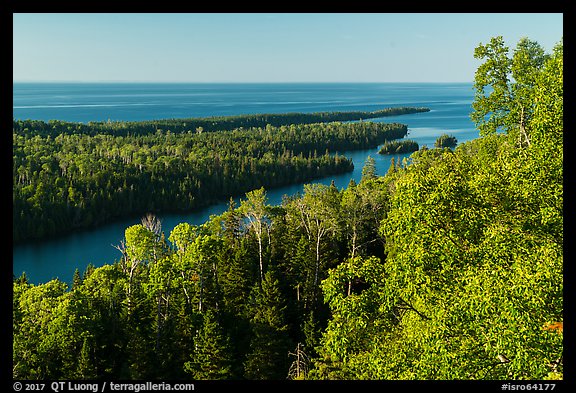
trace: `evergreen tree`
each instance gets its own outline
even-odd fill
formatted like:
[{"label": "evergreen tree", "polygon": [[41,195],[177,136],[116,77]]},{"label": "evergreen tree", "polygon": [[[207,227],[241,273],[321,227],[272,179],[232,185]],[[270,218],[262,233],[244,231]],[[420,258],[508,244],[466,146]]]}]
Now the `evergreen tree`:
[{"label": "evergreen tree", "polygon": [[195,348],[190,360],[184,364],[185,371],[191,375],[193,379],[204,380],[229,379],[232,377],[232,369],[231,346],[229,338],[224,332],[219,322],[217,314],[208,309],[203,315],[203,325],[194,338],[194,344]]},{"label": "evergreen tree", "polygon": [[314,254],[312,250],[312,245],[305,235],[301,235],[297,244],[291,252],[290,260],[288,268],[288,275],[294,283],[294,289],[296,300],[299,304],[302,304],[304,309],[307,309],[311,306],[314,295]]},{"label": "evergreen tree", "polygon": [[396,170],[396,163],[394,157],[392,157],[390,161],[390,165],[388,169],[387,174],[391,174],[395,172]]},{"label": "evergreen tree", "polygon": [[364,165],[362,169],[361,181],[373,179],[377,177],[376,166],[376,164],[374,158],[369,155],[368,156],[365,161]]},{"label": "evergreen tree", "polygon": [[437,148],[446,148],[444,147],[452,148],[456,147],[458,142],[456,138],[447,134],[443,134],[437,138],[434,145]]},{"label": "evergreen tree", "polygon": [[76,268],[73,276],[72,289],[73,290],[77,289],[81,286],[82,282],[82,278],[81,276],[78,268]]},{"label": "evergreen tree", "polygon": [[254,268],[255,264],[251,264],[255,261],[256,255],[248,248],[248,239],[242,239],[235,248],[224,250],[223,260],[226,256],[226,261],[222,260],[222,271],[220,278],[224,310],[230,313],[238,315],[244,315],[248,299],[246,294],[250,292],[250,289],[257,279],[257,274]]},{"label": "evergreen tree", "polygon": [[223,224],[224,228],[225,238],[231,245],[236,245],[236,241],[240,238],[241,234],[241,223],[242,219],[240,213],[236,207],[236,204],[233,198],[230,198],[228,206],[228,210],[224,213]]},{"label": "evergreen tree", "polygon": [[250,351],[245,362],[245,377],[249,379],[270,379],[274,380],[285,379],[288,372],[288,355],[290,341],[288,335],[288,326],[285,320],[285,314],[286,306],[279,288],[279,280],[273,276],[273,271],[267,271],[261,286],[254,286],[253,301],[251,309],[252,316],[251,321],[253,332],[250,347]]},{"label": "evergreen tree", "polygon": [[78,365],[77,374],[79,379],[95,379],[97,376],[97,371],[94,362],[94,357],[92,339],[89,337],[85,337],[82,344],[82,348],[78,360]]},{"label": "evergreen tree", "polygon": [[316,350],[320,343],[321,336],[322,330],[320,326],[314,311],[312,311],[308,314],[308,318],[304,322],[302,328],[302,332],[304,336],[304,349],[308,354],[313,356],[317,354]]},{"label": "evergreen tree", "polygon": [[92,273],[95,269],[95,267],[92,263],[88,263],[88,264],[82,275],[82,281],[86,280]]}]

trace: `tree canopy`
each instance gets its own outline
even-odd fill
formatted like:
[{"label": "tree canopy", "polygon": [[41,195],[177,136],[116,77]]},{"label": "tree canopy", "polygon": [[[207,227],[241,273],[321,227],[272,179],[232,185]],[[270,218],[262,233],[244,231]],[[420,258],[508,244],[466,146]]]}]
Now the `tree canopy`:
[{"label": "tree canopy", "polygon": [[13,130],[13,241],[43,238],[71,230],[101,225],[114,219],[147,213],[190,211],[264,186],[268,188],[302,182],[352,170],[353,162],[337,152],[373,147],[387,139],[401,138],[407,133],[407,126],[396,123],[334,123],[297,124],[204,133],[175,133],[164,131],[141,135],[116,136],[107,134],[92,135],[71,133],[61,133],[56,136],[35,134],[26,129]]},{"label": "tree canopy", "polygon": [[[409,164],[392,166],[385,175],[376,174],[372,160],[367,160],[361,181],[339,191],[334,185],[307,184],[301,193],[284,199],[280,206],[269,206],[261,184],[248,191],[238,208],[232,201],[227,211],[196,227],[182,222],[166,236],[152,215],[125,230],[122,259],[75,275],[72,287],[58,280],[33,286],[24,275],[13,280],[13,378],[18,379],[257,379],[536,380],[563,379],[563,51],[561,42],[547,55],[538,44],[522,38],[511,58],[500,36],[477,48],[475,56],[484,60],[475,77],[474,118],[482,136],[451,149],[421,149],[411,155]],[[332,124],[282,128],[282,133],[339,130],[345,135],[382,130],[369,123],[354,127]],[[69,171],[71,167],[46,160],[43,177],[52,170]],[[164,133],[154,136],[166,142],[166,149],[184,148]],[[31,154],[53,138],[24,145]],[[269,127],[253,131],[270,135],[269,144],[279,143]],[[250,148],[264,153],[264,147],[254,141]],[[24,183],[32,175],[24,170],[19,172]],[[241,130],[233,137],[250,140]]]}]

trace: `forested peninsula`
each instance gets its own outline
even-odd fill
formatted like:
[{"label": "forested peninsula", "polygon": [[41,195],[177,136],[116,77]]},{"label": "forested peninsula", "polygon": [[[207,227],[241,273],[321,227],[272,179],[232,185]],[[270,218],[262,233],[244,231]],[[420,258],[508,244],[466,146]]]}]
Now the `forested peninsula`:
[{"label": "forested peninsula", "polygon": [[[267,188],[303,182],[353,170],[353,162],[337,152],[375,147],[385,141],[404,137],[408,131],[406,125],[395,123],[354,122],[303,123],[321,118],[351,119],[367,112],[329,114],[251,115],[220,119],[222,130],[204,133],[200,128],[179,128],[186,124],[193,126],[195,120],[164,122],[165,129],[150,128],[150,122],[83,125],[79,123],[28,121],[14,121],[13,140],[13,238],[16,242],[28,239],[38,239],[76,229],[100,225],[115,219],[148,212],[167,212],[190,211],[263,186]],[[226,126],[256,123],[268,116],[275,118],[278,124],[226,130]],[[370,113],[410,113],[423,110],[416,108],[397,108]],[[299,121],[303,124],[280,124],[288,121]]]},{"label": "forested peninsula", "polygon": [[55,120],[51,120],[47,122],[35,120],[13,120],[13,130],[19,134],[29,136],[38,135],[55,137],[60,134],[85,134],[89,135],[108,134],[117,136],[136,135],[142,135],[165,131],[173,133],[206,132],[233,130],[241,128],[263,128],[270,126],[278,127],[290,125],[333,122],[355,121],[416,113],[429,112],[430,108],[420,107],[393,107],[374,111],[319,112],[307,113],[252,114],[233,116],[219,116],[199,118],[169,119],[133,122],[119,121],[76,123]]},{"label": "forested peninsula", "polygon": [[[13,281],[13,378],[20,380],[40,379],[251,380],[520,380],[528,382],[563,379],[563,41],[547,54],[539,44],[523,37],[511,52],[500,36],[476,47],[474,55],[482,63],[475,74],[475,96],[471,117],[481,136],[451,148],[428,148],[412,153],[410,161],[392,165],[386,174],[376,173],[372,160],[366,160],[360,181],[341,190],[332,185],[307,184],[302,194],[285,198],[280,206],[269,205],[265,187],[248,191],[237,207],[232,200],[227,211],[198,226],[182,223],[166,234],[155,215],[145,215],[140,223],[127,228],[118,248],[123,257],[106,265],[76,273],[71,286],[57,279],[37,286],[28,282],[24,274]],[[330,129],[357,132],[361,143],[367,143],[362,133],[380,135],[378,125],[364,122],[352,126],[333,123],[282,127],[299,135],[316,128],[313,140]],[[80,141],[111,136],[73,135]],[[64,170],[48,162],[45,172]],[[161,162],[155,167],[159,174],[170,167]],[[171,135],[159,133],[169,149]],[[263,149],[262,144],[254,143],[253,150]]]}]

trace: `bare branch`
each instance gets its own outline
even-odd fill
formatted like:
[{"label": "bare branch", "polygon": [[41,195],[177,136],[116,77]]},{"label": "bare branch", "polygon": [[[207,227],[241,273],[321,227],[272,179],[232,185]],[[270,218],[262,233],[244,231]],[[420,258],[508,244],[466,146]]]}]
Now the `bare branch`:
[{"label": "bare branch", "polygon": [[[415,312],[422,318],[427,320],[431,320],[432,319],[428,317],[419,311],[409,303],[404,300],[401,298],[399,298],[400,302],[403,303],[403,305],[402,305],[396,306],[400,309],[406,309],[411,310]],[[404,304],[406,306],[407,307],[403,307]]]},{"label": "bare branch", "polygon": [[159,238],[161,234],[162,231],[161,220],[152,213],[148,212],[143,218],[142,216],[141,222],[143,226],[152,232]]}]

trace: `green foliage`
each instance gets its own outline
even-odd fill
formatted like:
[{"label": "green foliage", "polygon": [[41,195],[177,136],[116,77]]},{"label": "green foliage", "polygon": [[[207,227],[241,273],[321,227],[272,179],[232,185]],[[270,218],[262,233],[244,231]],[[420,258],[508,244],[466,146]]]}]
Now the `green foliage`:
[{"label": "green foliage", "polygon": [[437,148],[452,148],[456,147],[457,143],[457,139],[453,136],[451,136],[447,134],[443,134],[437,138],[434,145]]},{"label": "green foliage", "polygon": [[126,253],[128,258],[132,264],[137,264],[143,262],[151,262],[153,258],[154,240],[154,235],[151,231],[147,229],[141,224],[137,224],[130,227],[125,230],[126,248]]},{"label": "green foliage", "polygon": [[41,286],[35,286],[20,282],[15,282],[13,291],[14,295],[13,304],[14,309],[13,350],[13,374],[15,378],[24,379],[57,379],[71,374],[68,348],[69,340],[64,340],[69,330],[59,330],[58,327],[65,327],[66,310],[69,300],[65,294],[66,284],[53,280]]},{"label": "green foliage", "polygon": [[[310,377],[337,379],[542,379],[552,372],[561,372],[561,368],[552,370],[548,364],[562,360],[562,336],[544,328],[549,323],[562,320],[562,261],[561,210],[552,207],[560,201],[536,201],[534,192],[541,189],[541,179],[526,176],[526,171],[538,172],[536,162],[509,144],[504,136],[493,136],[467,143],[454,151],[425,151],[413,157],[413,163],[397,178],[386,219],[382,223],[382,234],[386,240],[386,264],[357,258],[337,266],[323,283],[324,296],[332,311],[332,317],[323,335],[320,353]],[[354,279],[365,284],[359,295],[345,289]],[[542,208],[553,215],[555,224],[543,226]],[[548,174],[546,183],[551,189],[561,190],[562,184]],[[501,363],[498,355],[505,355],[511,362]]]},{"label": "green foliage", "polygon": [[289,346],[288,327],[285,321],[285,313],[286,307],[279,286],[279,282],[271,270],[265,274],[261,287],[256,286],[252,295],[251,307],[249,312],[252,314],[251,321],[253,328],[253,335],[250,346],[250,351],[247,355],[245,363],[245,376],[249,379],[270,379],[274,380],[285,379],[288,372],[288,352]]},{"label": "green foliage", "polygon": [[419,147],[418,143],[412,140],[403,140],[401,141],[386,141],[384,145],[379,149],[379,154],[399,154],[412,152],[417,151]]},{"label": "green foliage", "polygon": [[[476,57],[487,59],[477,72],[477,89],[491,85],[491,96],[477,95],[474,114],[484,137],[461,145],[455,151],[439,149],[420,151],[412,155],[409,166],[389,172],[384,183],[390,192],[388,210],[381,224],[381,233],[386,243],[386,262],[381,265],[368,264],[381,282],[363,289],[359,297],[345,289],[353,277],[363,277],[359,258],[339,265],[323,283],[324,296],[332,312],[311,378],[378,379],[544,379],[562,377],[562,330],[549,328],[563,323],[562,248],[563,244],[562,193],[562,74],[561,43],[551,56],[544,55],[537,44],[526,40],[520,42],[513,57],[509,59],[501,38],[496,38],[488,45],[477,48]],[[508,73],[513,76],[514,84],[508,80]],[[494,133],[501,128],[506,134]]]},{"label": "green foliage", "polygon": [[[324,123],[240,128],[229,131],[198,133],[176,133],[160,131],[152,133],[132,133],[124,136],[99,133],[89,134],[61,132],[55,135],[36,134],[23,131],[16,121],[13,134],[13,237],[15,241],[45,237],[77,228],[96,226],[117,218],[149,212],[164,212],[185,211],[208,205],[231,195],[237,195],[262,187],[274,187],[306,181],[353,170],[352,160],[331,152],[368,148],[377,145],[385,140],[403,137],[407,131],[406,125],[364,122],[354,123]],[[42,128],[40,123],[34,122],[35,127]]]},{"label": "green foliage", "polygon": [[368,155],[365,161],[364,165],[362,169],[362,174],[361,179],[363,180],[367,180],[375,178],[377,175],[376,170],[376,166],[374,158],[369,155]]},{"label": "green foliage", "polygon": [[[537,42],[524,38],[519,41],[512,55],[509,55],[509,50],[501,36],[492,38],[488,44],[477,46],[473,57],[484,61],[476,71],[474,87],[476,91],[471,117],[483,136],[500,131],[506,132],[518,146],[530,146],[537,132],[534,128],[533,121],[539,122],[550,116],[539,116],[536,109],[541,110],[542,106],[541,100],[545,101],[550,109],[557,115],[562,112],[562,84],[563,78],[562,41],[557,45],[552,55],[545,54],[543,49]],[[545,79],[549,85],[542,83]],[[549,138],[554,137],[550,133]]]},{"label": "green foliage", "polygon": [[323,372],[321,367],[314,371],[312,377],[335,379],[348,378],[354,375],[348,373],[346,362],[354,355],[369,349],[372,339],[388,327],[389,323],[386,318],[376,317],[383,312],[386,313],[386,299],[382,299],[379,293],[384,283],[384,266],[378,258],[372,257],[365,259],[361,257],[346,260],[336,268],[331,270],[328,278],[321,283],[325,300],[329,305],[332,312],[332,316],[324,333],[321,340],[320,358],[322,363],[335,364],[339,365],[337,372]]},{"label": "green foliage", "polygon": [[194,338],[195,349],[191,360],[184,364],[184,368],[186,372],[190,373],[193,379],[207,380],[226,379],[230,379],[231,375],[231,368],[230,347],[229,338],[225,335],[216,315],[211,311],[207,311],[203,317],[203,325]]},{"label": "green foliage", "polygon": [[14,129],[23,134],[31,136],[35,135],[56,137],[60,134],[84,134],[88,135],[107,134],[117,136],[144,135],[156,133],[163,130],[168,130],[172,133],[197,133],[217,131],[228,131],[240,128],[265,128],[269,125],[275,127],[303,124],[353,121],[416,113],[429,112],[430,108],[418,107],[394,107],[369,112],[365,111],[331,112],[297,113],[261,114],[199,118],[171,119],[131,122],[103,122],[73,123],[55,120],[47,122],[35,120],[14,120]]},{"label": "green foliage", "polygon": [[[420,149],[401,165],[394,162],[386,175],[378,177],[368,161],[361,181],[339,191],[334,185],[307,184],[302,194],[285,198],[281,206],[267,206],[265,188],[253,187],[237,209],[232,202],[227,212],[197,227],[181,222],[168,236],[169,244],[152,216],[126,229],[121,261],[75,274],[73,288],[57,280],[38,285],[29,284],[25,276],[13,280],[13,378],[18,379],[104,378],[109,379],[303,379],[563,379],[563,50],[560,42],[551,55],[544,54],[536,43],[522,39],[511,58],[500,37],[477,49],[476,56],[487,60],[477,71],[477,96],[474,115],[484,136],[451,149]],[[73,167],[45,158],[39,167],[15,166],[15,175],[29,194],[26,200],[39,214],[53,184],[48,174],[53,170],[69,174]],[[285,127],[282,132],[373,129],[373,125],[362,123],[364,128],[347,128],[337,124]],[[69,203],[87,204],[90,199],[73,186],[65,187]],[[26,147],[28,156],[43,148],[42,136],[34,136]],[[186,148],[172,143],[175,135],[157,133],[169,149]],[[271,127],[252,132],[267,133],[274,145]],[[90,172],[87,162],[77,164],[78,170]],[[491,95],[479,94],[490,86]],[[250,137],[240,131],[229,135]],[[36,175],[42,182],[29,182]],[[192,134],[203,139],[207,133]]]}]

